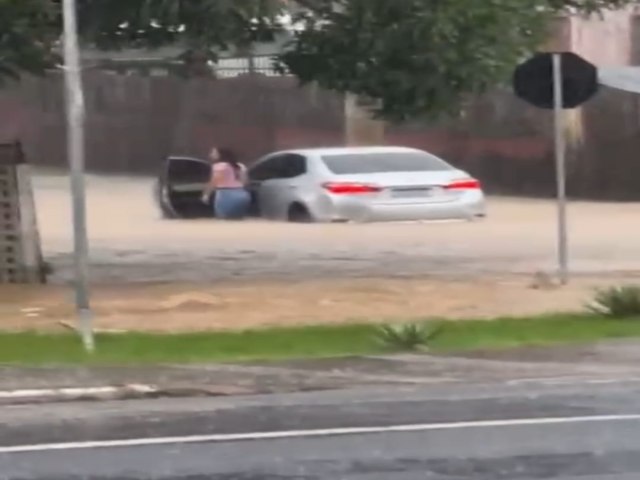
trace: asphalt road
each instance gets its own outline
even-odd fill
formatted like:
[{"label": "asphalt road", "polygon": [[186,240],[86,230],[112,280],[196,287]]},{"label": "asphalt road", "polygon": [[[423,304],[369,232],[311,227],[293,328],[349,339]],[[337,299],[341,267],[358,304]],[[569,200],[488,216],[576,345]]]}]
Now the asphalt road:
[{"label": "asphalt road", "polygon": [[387,390],[367,389],[339,392],[218,399],[167,400],[92,404],[73,404],[4,408],[0,415],[0,479],[89,479],[338,480],[542,480],[627,480],[640,478],[640,383],[622,382],[607,384],[580,384],[560,386],[547,383],[516,387],[497,384],[473,386],[441,386]]}]

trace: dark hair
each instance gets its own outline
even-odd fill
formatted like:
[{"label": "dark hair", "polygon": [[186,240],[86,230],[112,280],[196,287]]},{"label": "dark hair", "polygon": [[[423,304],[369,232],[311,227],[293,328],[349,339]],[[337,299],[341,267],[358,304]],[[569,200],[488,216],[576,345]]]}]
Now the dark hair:
[{"label": "dark hair", "polygon": [[234,170],[236,177],[239,177],[242,168],[240,162],[238,161],[236,153],[232,149],[224,147],[217,148],[219,156],[219,161],[230,164]]}]

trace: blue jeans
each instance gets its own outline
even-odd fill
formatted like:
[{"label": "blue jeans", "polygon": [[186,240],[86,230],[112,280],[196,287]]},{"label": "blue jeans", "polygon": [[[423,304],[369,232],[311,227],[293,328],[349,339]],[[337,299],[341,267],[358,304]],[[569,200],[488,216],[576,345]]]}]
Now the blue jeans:
[{"label": "blue jeans", "polygon": [[247,216],[250,207],[251,199],[249,192],[243,188],[222,188],[217,190],[216,189],[214,204],[215,217],[222,219],[242,219]]}]

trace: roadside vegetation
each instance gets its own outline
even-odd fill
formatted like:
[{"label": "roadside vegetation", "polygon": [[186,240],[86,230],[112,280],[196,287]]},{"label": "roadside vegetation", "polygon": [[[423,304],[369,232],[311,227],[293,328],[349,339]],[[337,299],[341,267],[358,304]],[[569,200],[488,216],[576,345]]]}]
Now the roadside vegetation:
[{"label": "roadside vegetation", "polygon": [[626,286],[618,286],[597,290],[592,301],[588,306],[588,310],[595,314],[615,318],[640,318],[640,286],[630,285]]},{"label": "roadside vegetation", "polygon": [[415,351],[426,351],[440,353],[566,344],[585,344],[606,339],[640,337],[640,317],[635,317],[638,321],[593,315],[555,315],[532,318],[429,322],[384,328],[371,324],[268,329],[242,332],[211,332],[176,334],[127,333],[121,334],[102,334],[97,336],[98,351],[92,356],[85,354],[75,334],[46,334],[30,332],[0,334],[0,364],[44,365],[69,364],[97,364],[114,365],[195,363],[333,357]]},{"label": "roadside vegetation", "polygon": [[377,332],[377,338],[381,346],[387,349],[403,351],[409,351],[428,350],[429,346],[443,327],[444,323],[426,322],[420,323],[390,324],[378,327]]},{"label": "roadside vegetation", "polygon": [[586,344],[601,340],[640,337],[640,286],[620,286],[596,291],[584,314],[562,314],[522,318],[503,318],[484,320],[428,320],[403,323],[399,322],[275,328],[245,331],[215,331],[191,333],[159,334],[136,332],[97,335],[97,352],[91,356],[84,352],[75,334],[70,332],[57,334],[33,332],[0,333],[0,364],[50,365],[88,363],[112,365],[194,363],[352,356],[404,352],[425,352],[442,353],[566,344]]}]

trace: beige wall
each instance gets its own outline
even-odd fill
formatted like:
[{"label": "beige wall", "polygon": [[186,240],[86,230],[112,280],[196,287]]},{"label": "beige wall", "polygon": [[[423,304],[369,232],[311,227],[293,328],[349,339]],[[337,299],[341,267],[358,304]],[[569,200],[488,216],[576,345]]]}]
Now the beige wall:
[{"label": "beige wall", "polygon": [[603,66],[628,65],[631,60],[632,48],[631,44],[632,34],[632,10],[624,10],[607,12],[600,16],[595,15],[588,18],[577,16],[571,17],[570,24],[571,49],[596,65]]},{"label": "beige wall", "polygon": [[640,37],[637,32],[638,16],[632,9],[624,9],[589,17],[579,16],[565,16],[557,18],[551,28],[549,41],[545,47],[547,50],[558,51],[568,50],[577,53],[598,66],[616,66],[632,64],[640,62],[640,55],[637,54],[638,46],[632,47],[637,42],[635,37]]}]

